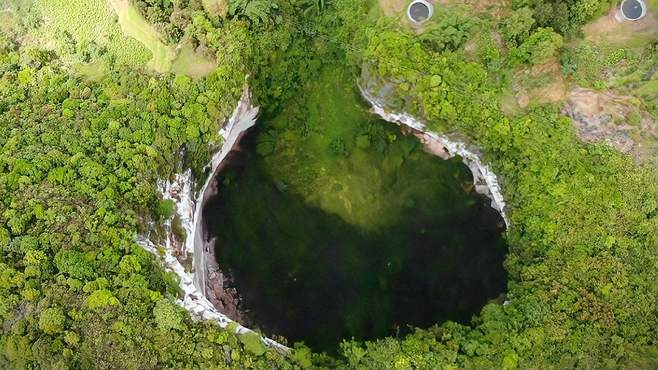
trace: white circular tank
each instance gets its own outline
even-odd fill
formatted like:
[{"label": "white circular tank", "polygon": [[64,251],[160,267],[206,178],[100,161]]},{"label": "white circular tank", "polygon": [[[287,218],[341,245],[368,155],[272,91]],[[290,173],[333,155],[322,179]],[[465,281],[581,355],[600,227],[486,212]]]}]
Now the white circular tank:
[{"label": "white circular tank", "polygon": [[646,5],[644,0],[623,0],[621,3],[619,12],[624,20],[634,21],[638,20],[642,18],[646,15]]},{"label": "white circular tank", "polygon": [[407,15],[411,22],[416,24],[420,24],[425,22],[431,18],[433,14],[433,5],[425,0],[413,0],[409,5],[407,9]]}]

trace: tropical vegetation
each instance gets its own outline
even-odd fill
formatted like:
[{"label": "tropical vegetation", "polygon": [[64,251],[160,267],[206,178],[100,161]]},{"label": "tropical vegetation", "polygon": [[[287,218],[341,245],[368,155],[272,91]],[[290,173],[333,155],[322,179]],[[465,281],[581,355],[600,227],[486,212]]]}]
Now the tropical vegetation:
[{"label": "tropical vegetation", "polygon": [[[503,108],[503,96],[518,70],[559,60],[564,75],[581,85],[630,93],[645,114],[657,119],[655,37],[635,51],[604,50],[578,41],[582,26],[610,9],[610,0],[514,0],[499,13],[466,5],[445,5],[423,29],[413,29],[400,17],[384,15],[376,1],[337,0],[316,2],[244,0],[229,1],[227,15],[206,11],[209,1],[130,1],[168,44],[185,43],[215,59],[217,67],[201,78],[149,69],[147,48],[121,32],[106,1],[83,1],[70,13],[68,1],[0,1],[0,201],[0,366],[4,368],[390,368],[658,368],[658,172],[652,158],[640,163],[603,143],[583,144],[558,104],[536,104],[510,111]],[[171,215],[171,205],[163,201],[155,184],[191,167],[199,180],[206,162],[221,143],[218,133],[247,83],[265,114],[282,110],[329,61],[340,61],[365,87],[388,90],[389,110],[405,110],[425,121],[435,131],[460,137],[479,148],[500,178],[511,221],[506,237],[510,249],[505,264],[509,279],[505,304],[490,303],[468,325],[446,322],[427,328],[416,328],[408,335],[364,342],[345,339],[337,356],[314,353],[301,343],[284,353],[265,345],[256,334],[236,335],[234,324],[225,328],[194,317],[175,303],[180,294],[176,276],[164,269],[159,259],[137,245],[136,237]],[[604,72],[623,61],[635,62],[638,69]]]}]

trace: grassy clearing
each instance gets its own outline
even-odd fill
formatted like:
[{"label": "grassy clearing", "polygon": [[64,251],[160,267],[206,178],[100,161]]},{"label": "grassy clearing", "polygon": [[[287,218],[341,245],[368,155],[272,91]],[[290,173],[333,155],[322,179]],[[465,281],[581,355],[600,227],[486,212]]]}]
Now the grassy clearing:
[{"label": "grassy clearing", "polygon": [[146,21],[138,11],[132,6],[128,0],[110,0],[110,3],[118,16],[120,25],[125,35],[132,37],[146,46],[152,52],[152,58],[148,65],[157,72],[164,73],[171,70],[172,62],[176,56],[175,48],[164,43],[160,34],[153,26]]},{"label": "grassy clearing", "polygon": [[[128,0],[44,0],[37,3],[38,10],[43,14],[44,25],[39,31],[39,36],[45,44],[71,54],[70,56],[63,55],[76,65],[78,72],[92,79],[98,79],[106,70],[108,65],[93,58],[82,63],[72,54],[91,47],[98,49],[106,48],[108,53],[113,56],[118,64],[139,68],[145,65],[157,72],[162,73],[172,71],[178,74],[184,74],[194,78],[204,77],[215,69],[216,64],[212,59],[194,51],[190,46],[183,44],[178,54],[175,46],[166,44],[161,35],[139,12]],[[75,50],[70,49],[69,37],[76,43]],[[4,21],[3,28],[9,23]]]},{"label": "grassy clearing", "polygon": [[378,0],[378,4],[385,16],[391,16],[403,12],[411,1],[405,0]]},{"label": "grassy clearing", "polygon": [[650,91],[658,76],[653,71],[658,60],[655,56],[655,50],[648,45],[658,40],[658,1],[653,0],[649,4],[649,12],[642,20],[634,22],[617,22],[614,17],[617,8],[613,7],[608,14],[587,24],[584,28],[585,39],[572,41],[565,49],[563,59],[563,65],[572,82],[580,86],[598,89],[611,89],[621,94],[638,96],[647,95],[646,91]]},{"label": "grassy clearing", "polygon": [[589,23],[583,28],[584,38],[584,42],[596,44],[605,45],[610,48],[629,47],[640,47],[644,45],[654,38],[658,32],[658,6],[655,4],[649,4],[649,10],[647,14],[643,19],[633,22],[619,22],[614,19],[617,12],[617,6],[612,7],[607,14]]},{"label": "grassy clearing", "polygon": [[122,64],[137,67],[144,65],[150,57],[149,52],[144,46],[137,41],[124,35],[116,21],[115,15],[106,0],[39,0],[35,5],[44,18],[44,25],[38,32],[38,36],[44,39],[45,43],[52,46],[65,47],[62,35],[67,32],[78,45],[87,45],[93,42],[99,46],[107,48],[108,53],[114,55],[118,64]]},{"label": "grassy clearing", "polygon": [[106,74],[108,70],[108,66],[106,62],[101,60],[97,60],[89,63],[81,64],[76,65],[75,68],[79,74],[83,76],[92,81],[100,81],[105,74]]},{"label": "grassy clearing", "polygon": [[201,78],[206,76],[212,72],[217,66],[216,61],[194,50],[192,45],[186,43],[181,46],[177,58],[173,61],[171,71],[180,75],[186,75],[193,78]]},{"label": "grassy clearing", "polygon": [[0,22],[0,32],[7,33],[11,32],[15,28],[17,23],[16,16],[10,9],[0,10],[0,19],[2,19],[2,22]]}]

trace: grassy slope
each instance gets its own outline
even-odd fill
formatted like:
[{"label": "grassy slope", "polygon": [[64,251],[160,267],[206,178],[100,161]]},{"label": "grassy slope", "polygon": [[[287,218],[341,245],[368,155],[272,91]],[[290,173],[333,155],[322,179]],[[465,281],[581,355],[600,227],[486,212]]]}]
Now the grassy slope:
[{"label": "grassy slope", "polygon": [[216,61],[209,58],[193,49],[192,45],[186,43],[182,45],[177,57],[172,63],[171,68],[172,72],[180,75],[183,74],[193,78],[199,78],[204,77],[211,73],[215,69],[217,65]]},{"label": "grassy slope", "polygon": [[[195,78],[205,77],[215,69],[217,63],[212,59],[195,51],[188,45],[182,45],[182,49],[178,53],[175,46],[166,44],[157,29],[146,21],[134,6],[127,0],[44,0],[36,3],[45,20],[45,25],[39,32],[45,43],[52,46],[63,42],[62,32],[68,32],[79,45],[87,45],[92,42],[107,48],[108,52],[116,57],[117,63],[137,68],[146,65],[157,72],[164,73],[171,71]],[[97,79],[107,71],[104,63],[90,63],[90,64],[77,66],[78,71],[92,79]]]},{"label": "grassy slope", "polygon": [[119,18],[119,23],[124,34],[134,38],[146,46],[151,52],[153,56],[148,65],[156,71],[161,73],[168,72],[171,68],[172,62],[176,55],[175,49],[171,46],[165,44],[162,40],[161,36],[157,30],[143,18],[139,12],[132,6],[128,0],[111,0],[109,1]]},{"label": "grassy slope", "polygon": [[78,43],[88,43],[93,41],[107,48],[109,52],[115,55],[119,64],[129,65],[133,67],[139,67],[148,61],[150,52],[137,41],[124,35],[116,22],[112,10],[105,0],[43,0],[36,3],[37,8],[43,15],[45,23],[41,31],[47,40],[57,40],[60,36],[60,32],[68,32]]}]

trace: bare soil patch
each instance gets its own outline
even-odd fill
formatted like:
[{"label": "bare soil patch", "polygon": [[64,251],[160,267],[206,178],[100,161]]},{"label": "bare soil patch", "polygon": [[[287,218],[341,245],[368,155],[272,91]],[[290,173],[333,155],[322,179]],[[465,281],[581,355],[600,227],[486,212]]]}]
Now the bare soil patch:
[{"label": "bare soil patch", "polygon": [[404,11],[406,6],[409,2],[406,0],[378,0],[378,3],[383,12],[387,16],[391,16],[395,15]]},{"label": "bare soil patch", "polygon": [[586,142],[594,142],[603,141],[608,143],[621,152],[634,155],[639,161],[649,158],[655,158],[658,153],[658,133],[656,123],[647,113],[642,110],[641,103],[636,97],[617,95],[609,91],[599,91],[577,87],[567,93],[567,103],[564,109],[564,113],[572,118],[579,137]]},{"label": "bare soil patch", "polygon": [[607,14],[592,22],[583,27],[584,39],[587,42],[591,42],[598,43],[603,42],[612,47],[632,47],[636,44],[641,44],[645,43],[647,38],[654,36],[658,33],[658,12],[653,9],[649,8],[646,15],[643,19],[636,21],[618,21],[615,16],[618,10],[617,6],[613,6]]},{"label": "bare soil patch", "polygon": [[525,108],[531,104],[542,104],[555,103],[565,100],[566,85],[561,73],[560,61],[556,58],[552,58],[548,62],[530,67],[526,67],[516,72],[513,78],[512,89],[516,97],[517,103],[520,108]]}]

